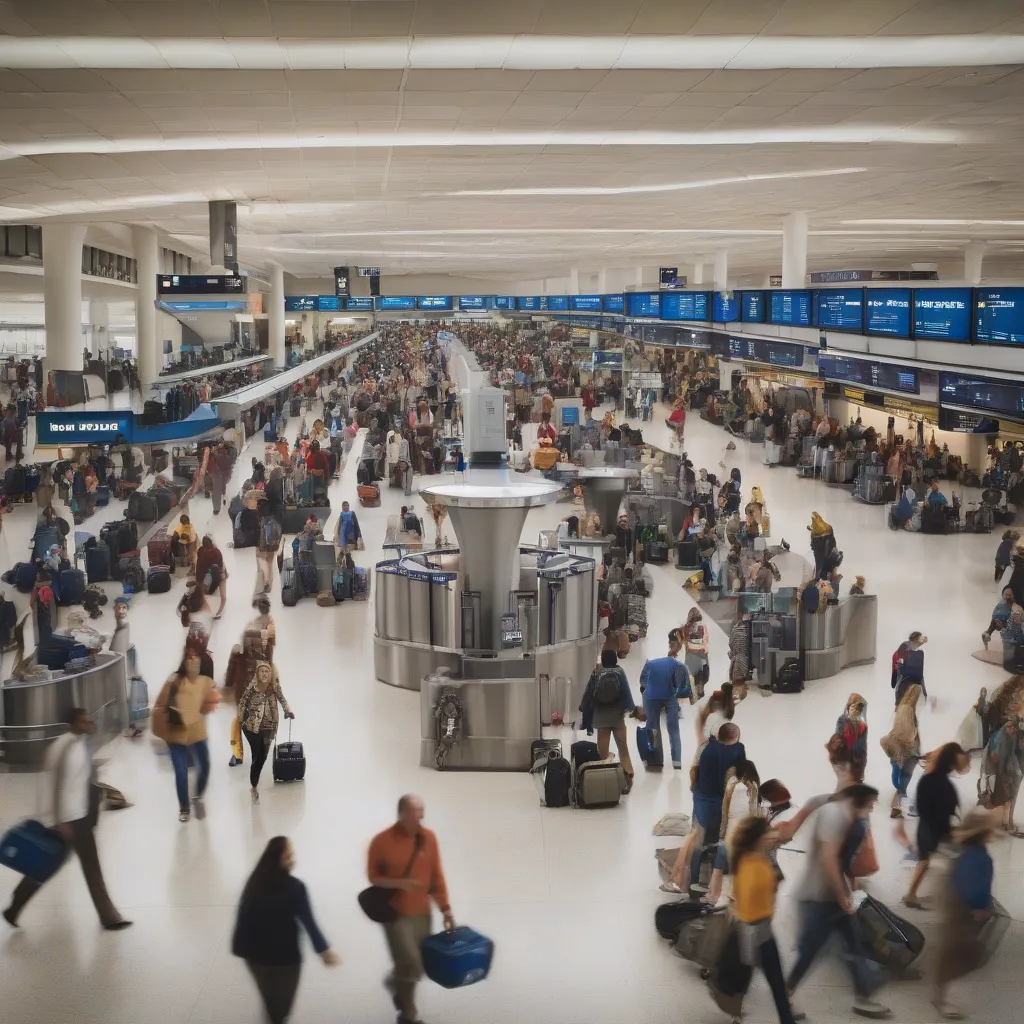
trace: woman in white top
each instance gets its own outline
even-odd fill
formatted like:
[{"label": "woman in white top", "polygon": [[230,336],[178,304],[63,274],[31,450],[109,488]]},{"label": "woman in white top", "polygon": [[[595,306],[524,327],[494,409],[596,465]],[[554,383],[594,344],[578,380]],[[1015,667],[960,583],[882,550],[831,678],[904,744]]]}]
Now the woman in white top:
[{"label": "woman in white top", "polygon": [[704,706],[700,708],[694,720],[697,738],[698,753],[712,736],[717,736],[720,726],[733,719],[735,711],[733,688],[732,683],[724,683],[720,689],[713,692]]},{"label": "woman in white top", "polygon": [[731,778],[727,780],[722,811],[721,837],[716,855],[709,888],[704,901],[711,905],[717,904],[722,894],[724,876],[728,869],[728,844],[732,830],[739,821],[748,817],[762,815],[759,790],[760,784],[756,768],[750,760],[742,759],[730,771]]}]

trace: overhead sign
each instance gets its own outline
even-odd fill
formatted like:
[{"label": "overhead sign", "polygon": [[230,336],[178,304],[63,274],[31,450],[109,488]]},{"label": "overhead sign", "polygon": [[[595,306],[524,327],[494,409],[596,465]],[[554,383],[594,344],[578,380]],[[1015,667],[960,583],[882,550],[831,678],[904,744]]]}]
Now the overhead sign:
[{"label": "overhead sign", "polygon": [[37,443],[45,446],[91,444],[97,445],[129,442],[132,438],[134,419],[132,411],[88,412],[55,411],[38,413],[36,417]]},{"label": "overhead sign", "polygon": [[835,270],[837,271],[811,272],[808,279],[811,284],[831,284],[865,282],[919,281],[924,280],[938,280],[938,271],[890,270]]},{"label": "overhead sign", "polygon": [[359,277],[364,277],[371,278],[380,276],[380,267],[357,267],[357,273]]},{"label": "overhead sign", "polygon": [[171,294],[187,295],[208,294],[245,294],[247,290],[247,278],[233,275],[166,275],[162,274],[157,276],[157,290],[160,295]]}]

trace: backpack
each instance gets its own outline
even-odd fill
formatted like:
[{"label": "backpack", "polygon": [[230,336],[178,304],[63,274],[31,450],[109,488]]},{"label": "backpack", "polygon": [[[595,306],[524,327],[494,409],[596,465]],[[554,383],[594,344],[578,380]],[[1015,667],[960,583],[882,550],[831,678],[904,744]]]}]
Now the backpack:
[{"label": "backpack", "polygon": [[279,522],[274,518],[269,516],[264,518],[260,525],[260,535],[259,546],[261,550],[268,551],[276,551],[280,545],[282,537],[282,528]]},{"label": "backpack", "polygon": [[812,582],[806,586],[803,592],[802,599],[803,606],[805,611],[812,614],[818,611],[820,600],[820,593],[816,584]]},{"label": "backpack", "polygon": [[598,676],[595,687],[595,697],[596,703],[605,706],[615,705],[619,702],[621,693],[621,680],[618,672],[613,669],[604,668]]}]

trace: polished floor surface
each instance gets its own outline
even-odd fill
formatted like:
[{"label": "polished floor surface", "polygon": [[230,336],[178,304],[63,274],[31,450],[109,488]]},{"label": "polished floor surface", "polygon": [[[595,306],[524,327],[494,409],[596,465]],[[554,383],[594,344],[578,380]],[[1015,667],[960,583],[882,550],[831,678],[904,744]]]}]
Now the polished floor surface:
[{"label": "polished floor surface", "polygon": [[[273,599],[279,637],[276,661],[310,762],[305,783],[275,787],[266,771],[259,805],[250,802],[247,768],[227,768],[230,709],[221,709],[209,721],[213,765],[206,820],[179,824],[170,766],[147,739],[112,744],[102,777],[125,791],[135,806],[103,815],[97,835],[111,895],[135,927],[115,935],[100,931],[78,865],[71,864],[41,892],[16,931],[0,930],[0,997],[4,1019],[46,1024],[73,1019],[82,1024],[219,1024],[259,1020],[259,1006],[249,975],[229,951],[234,909],[243,881],[268,838],[281,832],[291,837],[322,928],[344,960],[334,972],[308,957],[295,1022],[387,1022],[394,1016],[379,984],[388,964],[383,937],[361,914],[354,898],[365,882],[365,853],[371,835],[391,822],[397,797],[408,790],[424,795],[428,825],[439,834],[455,915],[497,940],[492,978],[463,992],[423,985],[421,1011],[426,1020],[475,1024],[635,1024],[723,1021],[691,966],[673,957],[652,929],[652,912],[661,900],[653,851],[677,841],[653,838],[652,825],[665,812],[691,809],[685,773],[639,774],[632,794],[617,808],[592,812],[541,808],[531,778],[517,774],[442,774],[418,766],[419,694],[378,684],[373,677],[372,601],[319,609],[311,599],[284,609],[275,585]],[[867,696],[870,728],[868,778],[889,801],[889,767],[876,742],[891,722],[890,653],[914,628],[927,632],[926,677],[937,706],[921,713],[925,748],[949,740],[981,685],[997,686],[1004,673],[971,658],[996,596],[990,573],[997,535],[938,537],[890,533],[881,509],[854,503],[848,492],[762,465],[760,448],[742,441],[728,454],[724,432],[690,416],[685,444],[696,467],[740,466],[746,495],[754,483],[763,488],[775,538],[786,537],[797,553],[808,554],[807,525],[812,508],[833,524],[842,549],[847,585],[859,572],[879,598],[878,661],[810,685],[802,696],[750,696],[736,714],[745,743],[763,778],[780,777],[799,800],[835,786],[823,747],[851,690]],[[995,845],[996,893],[1016,919],[992,965],[956,985],[954,995],[979,1021],[1019,1020],[1024,948],[1024,844],[1005,838]],[[255,570],[252,550],[229,550],[230,524],[200,497],[189,509],[200,532],[211,530],[222,545],[230,572],[228,608],[210,643],[219,674],[249,615]],[[173,612],[184,583],[179,579],[170,594],[140,596],[131,610],[131,628],[152,695],[180,658],[183,631]],[[653,567],[657,589],[649,604],[650,634],[623,664],[634,686],[645,656],[663,654],[663,638],[692,605],[675,568]],[[851,1020],[849,985],[835,958],[825,958],[805,982],[798,1001],[812,1020]],[[882,868],[870,888],[895,905],[910,876],[881,808],[874,821]],[[5,828],[34,807],[35,777],[0,774],[0,827]],[[892,984],[884,995],[900,1021],[936,1021],[924,982]],[[366,540],[363,565],[378,560],[387,517],[406,499],[384,487],[381,509],[357,509]],[[0,561],[8,565],[25,549],[35,511],[25,506],[4,519]],[[784,963],[793,959],[791,884],[784,885],[777,926]],[[775,1020],[766,985],[758,978],[746,1002],[746,1021]],[[524,540],[555,524],[566,507],[555,504],[529,513]],[[726,635],[712,627],[712,683],[726,678]],[[355,461],[331,487],[332,506],[355,499]],[[803,854],[787,850],[780,860],[791,881],[801,871]],[[683,727],[685,761],[694,753],[693,711],[687,708]],[[662,410],[657,410],[647,439],[668,444]],[[262,445],[253,444],[238,462],[235,488]],[[974,777],[960,780],[965,806],[973,804]],[[0,871],[0,900],[14,887],[16,876]],[[928,932],[935,915],[910,911],[906,914]],[[92,526],[121,514],[114,506]]]}]

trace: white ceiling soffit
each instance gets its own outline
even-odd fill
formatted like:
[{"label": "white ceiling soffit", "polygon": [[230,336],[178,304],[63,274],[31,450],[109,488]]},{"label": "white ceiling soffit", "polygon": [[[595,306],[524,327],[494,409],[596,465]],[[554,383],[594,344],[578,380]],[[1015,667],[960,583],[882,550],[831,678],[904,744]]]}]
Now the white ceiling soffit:
[{"label": "white ceiling soffit", "polygon": [[355,69],[507,69],[518,70],[629,69],[855,69],[1013,65],[1024,63],[1024,35],[834,36],[824,38],[746,35],[543,36],[539,35],[424,36],[338,40],[249,38],[6,37],[0,38],[0,66],[10,69],[57,68],[116,69],[271,69],[314,70]]}]

